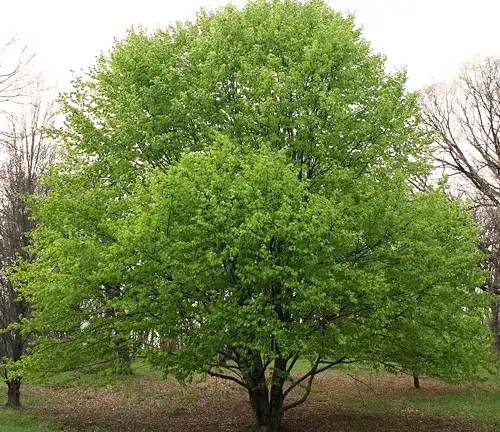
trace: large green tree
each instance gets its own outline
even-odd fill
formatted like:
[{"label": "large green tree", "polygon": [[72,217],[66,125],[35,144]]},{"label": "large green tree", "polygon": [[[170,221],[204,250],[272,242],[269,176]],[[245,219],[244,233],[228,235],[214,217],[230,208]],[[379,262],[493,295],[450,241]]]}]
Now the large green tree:
[{"label": "large green tree", "polygon": [[[119,365],[130,350],[138,350],[156,367],[187,381],[197,372],[230,379],[245,387],[261,430],[278,430],[285,411],[307,400],[315,375],[340,363],[363,362],[454,379],[473,376],[486,359],[489,339],[484,323],[485,297],[473,289],[483,282],[475,227],[459,202],[450,202],[440,188],[419,191],[411,186],[413,178],[427,176],[430,137],[421,126],[416,95],[405,91],[405,73],[387,74],[382,57],[373,53],[350,17],[345,18],[320,1],[255,1],[240,9],[230,6],[215,12],[201,12],[196,20],[153,33],[132,32],[82,78],[76,79],[74,91],[60,98],[67,124],[55,134],[66,144],[67,155],[47,179],[49,196],[32,204],[39,223],[30,255],[38,259],[25,265],[18,274],[26,284],[25,295],[37,306],[33,318],[25,323],[26,329],[41,334],[27,364],[35,371]],[[160,339],[183,338],[184,345],[173,354],[160,349]],[[291,372],[298,358],[311,360],[311,370],[299,378]],[[138,345],[136,334],[149,334],[152,345]]]}]

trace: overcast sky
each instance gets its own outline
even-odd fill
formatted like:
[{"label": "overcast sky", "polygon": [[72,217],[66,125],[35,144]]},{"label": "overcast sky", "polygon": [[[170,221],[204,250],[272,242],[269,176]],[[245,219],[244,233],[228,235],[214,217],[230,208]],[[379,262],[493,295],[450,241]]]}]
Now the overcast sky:
[{"label": "overcast sky", "polygon": [[[500,55],[500,27],[497,22],[500,15],[500,0],[412,0],[330,0],[330,4],[338,10],[355,12],[358,24],[364,26],[364,35],[372,44],[374,50],[387,55],[389,69],[407,67],[412,89],[434,81],[453,77],[460,64],[476,56]],[[57,85],[60,90],[69,89],[72,70],[90,67],[99,53],[110,49],[114,37],[122,38],[127,28],[141,24],[149,29],[166,26],[170,22],[193,17],[198,9],[203,6],[212,7],[228,3],[223,0],[83,0],[0,0],[0,44],[16,34],[36,54],[38,67],[42,69],[48,83]],[[244,1],[234,0],[235,5]]]}]

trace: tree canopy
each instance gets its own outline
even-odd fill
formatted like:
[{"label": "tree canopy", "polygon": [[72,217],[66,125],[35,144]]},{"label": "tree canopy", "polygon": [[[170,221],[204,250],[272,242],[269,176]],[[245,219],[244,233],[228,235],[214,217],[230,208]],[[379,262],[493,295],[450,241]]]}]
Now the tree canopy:
[{"label": "tree canopy", "polygon": [[[27,363],[34,371],[122,365],[131,353],[138,353],[159,369],[186,381],[198,372],[230,379],[245,387],[262,430],[278,430],[284,411],[306,400],[315,374],[341,363],[361,362],[455,379],[473,376],[486,360],[490,339],[483,320],[488,298],[474,290],[486,277],[478,266],[477,229],[460,202],[450,202],[440,187],[416,191],[411,179],[428,175],[429,133],[422,127],[416,95],[405,90],[405,73],[387,74],[382,56],[374,54],[351,17],[342,16],[320,1],[251,1],[242,10],[230,5],[216,12],[201,11],[195,20],[153,32],[133,31],[84,76],[75,80],[74,91],[60,97],[66,124],[54,134],[66,144],[66,156],[47,178],[49,194],[32,204],[40,225],[33,234],[35,261],[25,264],[18,274],[26,285],[25,294],[36,306],[33,318],[24,324],[41,335]],[[291,372],[298,358],[311,360],[311,370],[299,378]],[[182,338],[183,346],[173,354],[162,349],[161,341]],[[291,390],[304,385],[307,390],[298,398]],[[145,344],[139,335],[148,335],[150,343]]]}]

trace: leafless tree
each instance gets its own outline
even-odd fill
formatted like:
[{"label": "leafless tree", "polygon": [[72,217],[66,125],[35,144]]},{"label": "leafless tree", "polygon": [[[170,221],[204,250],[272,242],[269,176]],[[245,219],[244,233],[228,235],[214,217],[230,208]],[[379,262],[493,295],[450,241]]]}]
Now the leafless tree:
[{"label": "leafless tree", "polygon": [[500,180],[500,58],[487,58],[482,60],[478,59],[463,66],[456,79],[451,83],[437,84],[424,89],[422,96],[423,116],[427,125],[438,132],[437,142],[439,146],[437,156],[438,164],[457,180],[453,182],[456,193],[465,193],[472,198],[478,219],[483,227],[483,242],[485,249],[489,251],[489,259],[484,263],[490,272],[489,290],[497,296],[491,307],[492,329],[496,334],[496,349],[500,353]]},{"label": "leafless tree", "polygon": [[476,216],[482,227],[483,248],[488,254],[487,259],[483,262],[483,266],[489,271],[489,282],[487,288],[492,292],[496,299],[491,305],[491,328],[495,336],[495,345],[496,351],[500,353],[500,207],[491,205],[492,206],[481,206],[476,209]]},{"label": "leafless tree", "polygon": [[5,105],[20,104],[27,102],[25,98],[31,96],[31,90],[34,90],[34,84],[38,82],[40,77],[33,74],[29,67],[36,55],[29,53],[26,46],[20,48],[16,37],[13,37],[2,46],[0,48],[0,114],[7,114],[8,116],[9,111],[5,109]]},{"label": "leafless tree", "polygon": [[25,250],[29,242],[28,233],[35,227],[35,221],[31,217],[24,197],[42,193],[39,179],[53,159],[54,151],[45,133],[45,129],[51,122],[51,106],[45,106],[38,96],[21,110],[19,115],[10,115],[8,119],[8,129],[0,136],[0,372],[8,387],[8,405],[20,406],[20,394],[21,378],[15,374],[9,366],[20,360],[30,341],[30,337],[11,327],[30,314],[30,304],[18,297],[18,289],[9,276],[9,270],[20,258],[29,259]]}]

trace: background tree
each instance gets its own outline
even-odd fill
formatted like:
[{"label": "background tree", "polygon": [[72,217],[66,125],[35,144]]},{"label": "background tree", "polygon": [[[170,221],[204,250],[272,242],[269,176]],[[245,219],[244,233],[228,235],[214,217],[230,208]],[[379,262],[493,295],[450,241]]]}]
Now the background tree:
[{"label": "background tree", "polygon": [[[115,366],[117,350],[108,341],[117,335],[157,334],[166,339],[184,338],[182,346],[173,355],[151,344],[141,352],[154,367],[188,381],[197,372],[229,379],[245,387],[261,430],[278,430],[285,411],[307,400],[315,375],[339,363],[361,361],[394,369],[404,367],[451,379],[471,378],[486,361],[489,341],[483,322],[485,296],[471,289],[482,283],[483,273],[476,265],[481,256],[476,247],[477,230],[460,204],[449,201],[441,189],[414,193],[409,180],[428,176],[429,133],[422,127],[417,95],[405,91],[405,73],[386,74],[383,57],[374,54],[350,17],[345,18],[320,1],[255,1],[240,10],[231,5],[217,12],[201,12],[196,20],[150,34],[132,31],[83,78],[75,79],[75,90],[60,99],[66,122],[57,135],[66,145],[66,155],[47,179],[50,189],[46,199],[34,201],[35,217],[42,222],[34,232],[31,253],[38,259],[22,267],[19,277],[28,284],[24,294],[37,306],[25,329],[42,333],[26,364],[33,370]],[[291,374],[297,359],[310,359],[311,369],[300,378]],[[298,398],[293,391],[303,385],[307,390]],[[108,295],[108,286],[120,287],[114,295]],[[64,339],[51,337],[54,332],[65,335]]]},{"label": "background tree", "polygon": [[[34,90],[34,85],[39,81],[39,77],[33,75],[30,67],[35,56],[29,52],[26,46],[19,49],[19,45],[16,37],[13,37],[0,48],[0,114],[11,114],[11,109],[13,104],[20,104],[27,101],[24,99],[30,94],[30,90]],[[13,61],[8,59],[16,59]]]},{"label": "background tree", "polygon": [[41,90],[41,82],[39,76],[33,74],[31,67],[34,57],[25,46],[20,48],[17,40],[14,36],[0,48],[0,218],[0,353],[1,371],[8,388],[8,405],[19,406],[19,392],[21,379],[14,371],[9,371],[7,366],[20,359],[26,348],[29,337],[21,336],[19,329],[7,330],[11,324],[19,323],[21,318],[27,314],[29,307],[25,301],[17,301],[18,291],[16,285],[9,280],[7,268],[17,262],[17,257],[24,254],[23,249],[27,244],[27,233],[34,225],[29,221],[25,203],[22,201],[21,194],[30,194],[35,191],[37,178],[46,152],[43,133],[41,127],[47,125],[48,117],[42,108],[41,102],[36,99]]},{"label": "background tree", "polygon": [[500,354],[500,273],[500,252],[499,248],[500,244],[500,215],[498,206],[490,204],[478,207],[475,212],[476,218],[482,226],[482,246],[488,256],[483,262],[483,267],[489,271],[489,280],[486,289],[493,294],[494,298],[490,306],[491,318],[490,326],[495,336],[495,349]]},{"label": "background tree", "polygon": [[500,58],[488,58],[468,63],[463,66],[456,80],[451,83],[431,86],[423,92],[423,114],[426,124],[438,132],[437,142],[439,146],[438,162],[452,175],[457,177],[453,183],[454,193],[464,193],[471,198],[477,210],[477,217],[483,228],[483,247],[491,254],[485,264],[491,274],[488,288],[496,297],[491,306],[491,326],[496,334],[496,350],[500,353],[500,293],[497,277],[500,270],[498,258],[498,234],[500,230],[499,219],[497,214],[500,201]]},{"label": "background tree", "polygon": [[8,120],[9,128],[0,139],[1,152],[0,173],[0,371],[8,387],[8,406],[20,406],[20,389],[22,377],[16,372],[16,364],[25,353],[32,338],[29,333],[23,335],[16,325],[30,315],[31,305],[24,299],[18,298],[19,292],[17,284],[10,279],[10,267],[15,266],[20,258],[30,261],[25,249],[29,243],[29,234],[36,224],[30,217],[30,212],[25,201],[26,196],[38,195],[43,191],[38,181],[53,158],[53,150],[45,134],[45,129],[50,123],[51,107],[45,107],[39,99],[32,99],[31,103],[23,108],[18,116],[10,115]]}]

